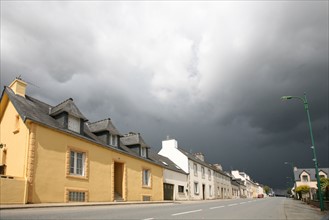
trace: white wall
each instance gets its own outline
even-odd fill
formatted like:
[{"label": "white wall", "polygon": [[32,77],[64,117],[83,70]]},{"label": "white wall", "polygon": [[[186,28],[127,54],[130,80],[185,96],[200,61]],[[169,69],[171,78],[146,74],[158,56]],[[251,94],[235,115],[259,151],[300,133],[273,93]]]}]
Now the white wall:
[{"label": "white wall", "polygon": [[[164,183],[174,184],[174,200],[186,200],[188,199],[188,195],[186,191],[187,187],[187,175],[181,173],[166,169],[164,169],[164,175],[163,173]],[[178,187],[179,185],[184,186],[184,191],[183,193],[179,193],[178,191]]]},{"label": "white wall", "polygon": [[188,167],[188,159],[186,155],[185,155],[177,149],[177,141],[174,139],[170,140],[166,140],[162,141],[162,147],[158,154],[164,156],[168,158],[172,161],[184,171],[187,173],[189,172]]}]

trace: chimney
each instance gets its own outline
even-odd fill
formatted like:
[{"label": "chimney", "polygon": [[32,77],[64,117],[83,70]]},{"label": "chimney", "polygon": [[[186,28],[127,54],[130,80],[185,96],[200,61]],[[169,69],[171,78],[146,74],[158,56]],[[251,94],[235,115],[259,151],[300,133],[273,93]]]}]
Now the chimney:
[{"label": "chimney", "polygon": [[27,83],[23,81],[19,78],[17,78],[10,84],[9,88],[11,88],[16,95],[19,95],[25,97],[25,94]]},{"label": "chimney", "polygon": [[218,170],[221,170],[222,172],[222,166],[219,164],[213,164],[213,167]]},{"label": "chimney", "polygon": [[177,143],[178,142],[174,139],[169,139],[171,140],[166,140],[162,141],[162,148],[178,148]]},{"label": "chimney", "polygon": [[199,152],[197,153],[195,153],[194,156],[195,156],[202,161],[204,161],[204,157],[203,153]]}]

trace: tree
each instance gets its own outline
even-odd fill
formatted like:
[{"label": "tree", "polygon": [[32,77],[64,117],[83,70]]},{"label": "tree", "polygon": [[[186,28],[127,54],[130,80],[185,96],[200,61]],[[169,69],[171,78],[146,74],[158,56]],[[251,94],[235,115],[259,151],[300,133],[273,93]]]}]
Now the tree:
[{"label": "tree", "polygon": [[269,186],[265,185],[263,188],[266,194],[268,195],[270,193],[271,189]]},{"label": "tree", "polygon": [[310,192],[310,187],[306,185],[300,185],[302,186],[298,186],[295,190],[295,191],[299,196],[299,198],[302,198],[303,193],[304,195]]},{"label": "tree", "polygon": [[322,194],[323,195],[328,199],[329,197],[329,178],[321,178],[320,181],[321,188]]}]

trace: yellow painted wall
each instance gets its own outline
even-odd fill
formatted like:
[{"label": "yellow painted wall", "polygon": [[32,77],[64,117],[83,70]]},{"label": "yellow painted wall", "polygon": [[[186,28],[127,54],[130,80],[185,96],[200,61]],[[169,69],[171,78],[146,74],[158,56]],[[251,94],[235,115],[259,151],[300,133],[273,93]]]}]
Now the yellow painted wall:
[{"label": "yellow painted wall", "polygon": [[[36,124],[36,144],[33,170],[32,195],[32,203],[61,202],[66,202],[67,198],[67,194],[66,189],[75,189],[87,192],[88,201],[113,201],[114,197],[113,193],[114,189],[113,171],[114,161],[124,163],[123,184],[123,196],[126,201],[141,201],[143,195],[151,197],[151,200],[163,200],[163,169],[159,166],[123,153],[118,152],[71,135]],[[6,144],[6,166],[6,175],[16,177],[27,178],[27,165],[28,147],[30,135],[28,128],[23,122],[11,102],[4,96],[1,104],[0,127],[0,143]],[[66,175],[67,169],[67,153],[68,147],[88,153],[88,178],[75,178]],[[8,185],[5,180],[0,184],[7,184],[4,189],[9,192],[14,192],[20,197],[25,188],[20,184],[16,184]],[[151,169],[151,187],[142,187],[142,172],[143,168]],[[1,203],[11,203],[15,200],[5,194],[1,190]],[[0,158],[0,162],[2,165],[2,148]]]},{"label": "yellow painted wall", "polygon": [[[6,159],[5,164],[7,165],[6,170],[6,175],[18,177],[22,177],[25,176],[25,169],[27,148],[27,144],[29,132],[26,126],[18,114],[11,102],[8,102],[8,104],[1,103],[2,108],[1,110],[3,115],[2,115],[0,123],[0,143],[5,144],[7,153],[6,154]],[[0,164],[3,164],[3,152],[5,148],[0,150]],[[6,101],[4,98],[2,101]]]},{"label": "yellow painted wall", "polygon": [[[97,145],[91,142],[81,139],[38,125],[36,129],[36,161],[34,177],[34,182],[33,203],[58,202],[65,202],[65,188],[74,188],[88,191],[88,201],[113,201],[113,189],[114,181],[111,179],[114,161],[125,163],[126,177],[125,183],[127,188],[122,190],[128,194],[123,193],[126,201],[142,200],[142,195],[147,195],[151,196],[152,200],[162,200],[163,187],[162,174],[162,167],[144,161]],[[66,152],[69,147],[87,153],[88,161],[88,178],[75,178],[66,176],[67,164]],[[151,169],[152,180],[152,184],[151,188],[142,188],[142,171],[143,167]]]},{"label": "yellow painted wall", "polygon": [[25,196],[26,181],[22,178],[9,179],[7,178],[0,178],[0,204],[24,204],[25,202],[26,194]]}]

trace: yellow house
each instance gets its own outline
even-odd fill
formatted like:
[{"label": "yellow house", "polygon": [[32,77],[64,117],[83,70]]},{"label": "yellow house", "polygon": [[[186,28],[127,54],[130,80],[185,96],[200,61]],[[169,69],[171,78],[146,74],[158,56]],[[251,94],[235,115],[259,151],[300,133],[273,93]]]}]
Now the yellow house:
[{"label": "yellow house", "polygon": [[163,169],[159,164],[148,157],[148,147],[139,134],[131,133],[122,137],[109,119],[89,123],[76,106],[71,98],[56,106],[52,106],[29,96],[25,94],[27,84],[20,79],[15,79],[9,87],[5,87],[1,95],[0,110],[0,120],[1,124],[0,131],[0,204],[21,203],[91,202],[163,200]]}]

